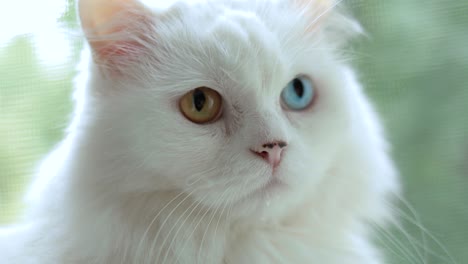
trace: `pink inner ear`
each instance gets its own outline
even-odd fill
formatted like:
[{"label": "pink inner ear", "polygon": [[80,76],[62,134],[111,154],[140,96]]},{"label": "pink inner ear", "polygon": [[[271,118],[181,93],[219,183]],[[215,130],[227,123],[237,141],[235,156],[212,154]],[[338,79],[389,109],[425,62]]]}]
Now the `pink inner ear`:
[{"label": "pink inner ear", "polygon": [[116,60],[130,60],[143,54],[143,46],[135,41],[125,41],[121,40],[119,41],[110,42],[102,43],[96,43],[92,44],[93,48],[95,52],[96,59],[102,62],[110,63]]},{"label": "pink inner ear", "polygon": [[88,39],[93,51],[93,56],[94,60],[98,65],[102,65],[106,71],[113,75],[120,75],[127,70],[123,69],[129,65],[146,56],[148,47],[148,43],[145,44],[145,41],[150,41],[145,34],[150,34],[151,29],[149,17],[145,14],[121,13],[123,17],[117,16],[114,20],[117,24],[107,30],[102,30],[106,33],[100,33],[95,39],[91,35]]},{"label": "pink inner ear", "polygon": [[151,23],[152,13],[148,10],[137,0],[79,0],[80,8],[80,17],[83,29],[87,35],[88,41],[93,51],[94,60],[100,65],[104,65],[106,70],[117,71],[122,71],[120,68],[144,56],[146,45],[143,41],[149,41],[146,37],[151,28]]},{"label": "pink inner ear", "polygon": [[102,67],[102,69],[110,75],[116,77],[125,75],[128,73],[128,69],[130,68],[138,62],[138,60],[145,57],[147,53],[144,46],[136,41],[126,41],[121,40],[108,43],[94,43],[93,51],[93,58],[97,65]]}]

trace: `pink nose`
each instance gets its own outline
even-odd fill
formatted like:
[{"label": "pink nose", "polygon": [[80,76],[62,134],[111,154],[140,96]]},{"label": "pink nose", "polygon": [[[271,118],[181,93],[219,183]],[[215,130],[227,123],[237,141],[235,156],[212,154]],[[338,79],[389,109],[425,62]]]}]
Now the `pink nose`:
[{"label": "pink nose", "polygon": [[276,141],[274,142],[266,143],[261,146],[261,147],[253,149],[251,149],[252,152],[261,157],[271,165],[271,166],[276,167],[280,164],[282,156],[281,154],[288,144],[283,141]]}]

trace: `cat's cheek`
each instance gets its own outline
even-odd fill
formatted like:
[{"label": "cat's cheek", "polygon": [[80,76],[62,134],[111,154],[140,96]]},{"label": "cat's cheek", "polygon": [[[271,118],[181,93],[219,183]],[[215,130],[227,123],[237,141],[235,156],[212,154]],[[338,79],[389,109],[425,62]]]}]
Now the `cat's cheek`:
[{"label": "cat's cheek", "polygon": [[307,154],[301,153],[294,154],[290,152],[289,155],[285,155],[281,165],[276,172],[278,178],[282,180],[292,191],[297,191],[303,187],[307,185],[313,185],[315,181],[319,178],[320,172],[319,166],[317,166],[316,161]]}]

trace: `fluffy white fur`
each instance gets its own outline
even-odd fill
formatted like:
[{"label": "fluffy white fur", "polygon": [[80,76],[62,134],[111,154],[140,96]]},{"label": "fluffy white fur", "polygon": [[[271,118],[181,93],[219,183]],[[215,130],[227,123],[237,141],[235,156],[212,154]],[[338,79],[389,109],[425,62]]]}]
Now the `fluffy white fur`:
[{"label": "fluffy white fur", "polygon": [[[85,29],[94,54],[92,59],[88,48],[84,53],[77,84],[75,115],[66,137],[41,166],[39,179],[30,194],[31,208],[23,224],[5,231],[0,242],[0,263],[18,264],[149,263],[257,263],[376,264],[384,261],[372,243],[372,224],[383,224],[390,215],[386,205],[398,188],[397,180],[378,119],[350,68],[339,55],[348,37],[358,30],[355,22],[340,13],[326,0],[224,0],[180,1],[154,1],[144,8],[135,4],[131,10],[121,10],[105,26],[119,29],[106,35],[98,34],[98,27]],[[177,102],[185,93],[202,85],[218,90],[224,100],[222,119],[210,124],[200,125],[189,122],[179,111]],[[301,112],[287,111],[280,103],[280,93],[287,83],[300,74],[311,76],[315,83],[318,97],[311,109]],[[281,165],[273,172],[268,164],[250,152],[250,148],[278,138],[288,143]],[[280,188],[263,188],[273,176],[283,183]],[[96,43],[104,44],[114,52],[101,52]]]}]

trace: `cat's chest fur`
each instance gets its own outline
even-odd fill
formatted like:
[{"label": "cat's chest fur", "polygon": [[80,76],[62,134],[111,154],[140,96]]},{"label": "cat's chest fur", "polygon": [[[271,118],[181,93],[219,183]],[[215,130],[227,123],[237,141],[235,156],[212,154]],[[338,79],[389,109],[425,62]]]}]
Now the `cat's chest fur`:
[{"label": "cat's chest fur", "polygon": [[[250,263],[267,264],[300,264],[304,263],[317,264],[381,264],[375,251],[368,243],[364,235],[359,233],[357,228],[351,229],[353,224],[347,217],[328,218],[327,214],[322,214],[320,219],[315,219],[308,206],[306,205],[277,222],[265,221],[261,219],[245,219],[234,222],[229,217],[229,212],[194,211],[192,207],[171,208],[164,214],[158,214],[156,219],[150,209],[135,215],[132,209],[121,211],[102,210],[90,214],[89,218],[82,216],[80,221],[67,221],[68,225],[57,223],[38,231],[37,237],[53,237],[31,247],[37,247],[38,252],[46,252],[52,244],[53,253],[37,263],[68,263],[72,264],[95,263],[103,264],[126,263],[149,263],[230,264]],[[44,234],[44,229],[53,231]],[[77,220],[76,214],[70,216]],[[29,263],[20,261],[15,263]]]},{"label": "cat's chest fur", "polygon": [[[98,229],[94,226],[75,234],[74,238],[65,233],[59,234],[57,241],[47,241],[56,245],[53,254],[37,263],[68,263],[72,264],[95,263],[103,264],[126,263],[160,263],[225,264],[251,263],[266,264],[300,264],[304,263],[317,264],[374,264],[381,263],[363,237],[356,236],[340,228],[333,228],[329,225],[315,226],[301,222],[279,224],[265,223],[251,224],[247,226],[234,224],[229,225],[219,215],[202,217],[184,218],[181,224],[179,215],[175,214],[152,223],[155,227],[134,229],[136,226],[116,226],[106,225],[104,221],[113,221],[102,219],[102,225]],[[106,236],[96,241],[99,232]],[[81,224],[79,228],[85,227]],[[147,230],[152,233],[148,235]]]},{"label": "cat's chest fur", "polygon": [[52,220],[43,225],[38,225],[25,232],[24,241],[17,241],[24,246],[16,248],[8,262],[14,264],[82,264],[86,263],[99,264],[131,263],[146,264],[174,263],[189,264],[236,264],[247,263],[270,264],[376,264],[381,263],[373,248],[369,245],[363,235],[349,230],[352,223],[341,217],[331,218],[321,213],[321,219],[315,219],[308,206],[304,207],[275,223],[258,219],[244,220],[232,223],[228,211],[215,213],[208,211],[191,211],[191,207],[180,206],[176,211],[171,208],[164,214],[159,214],[156,219],[150,208],[136,215],[131,204],[129,210],[102,208],[96,212],[88,208],[86,211],[72,212],[63,209],[61,223]]}]

